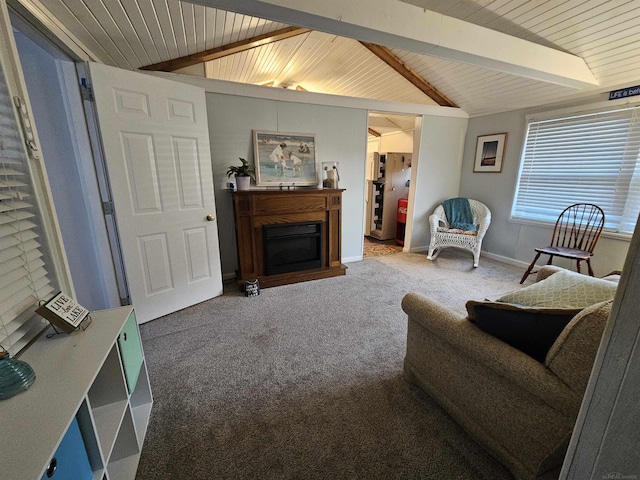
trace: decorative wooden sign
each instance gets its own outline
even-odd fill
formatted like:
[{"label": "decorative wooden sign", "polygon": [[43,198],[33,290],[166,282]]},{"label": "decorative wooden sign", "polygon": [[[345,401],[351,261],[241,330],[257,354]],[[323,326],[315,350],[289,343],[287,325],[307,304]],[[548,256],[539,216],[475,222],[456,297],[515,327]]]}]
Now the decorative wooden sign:
[{"label": "decorative wooden sign", "polygon": [[88,318],[90,312],[66,294],[60,292],[51,299],[37,308],[36,312],[51,323],[54,327],[58,327],[67,333],[71,333],[77,330],[83,321]]}]

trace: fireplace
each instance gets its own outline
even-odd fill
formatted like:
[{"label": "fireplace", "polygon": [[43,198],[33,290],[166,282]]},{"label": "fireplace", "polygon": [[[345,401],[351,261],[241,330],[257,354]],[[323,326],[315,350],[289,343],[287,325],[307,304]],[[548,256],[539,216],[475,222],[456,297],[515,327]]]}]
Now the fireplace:
[{"label": "fireplace", "polygon": [[263,237],[265,270],[267,275],[273,275],[321,268],[322,264],[322,231],[322,222],[304,222],[267,225],[263,226]]},{"label": "fireplace", "polygon": [[238,268],[235,279],[241,289],[248,280],[258,280],[262,288],[345,275],[346,267],[341,263],[342,189],[329,189],[301,188],[293,190],[253,190],[233,192],[233,197],[238,259]]}]

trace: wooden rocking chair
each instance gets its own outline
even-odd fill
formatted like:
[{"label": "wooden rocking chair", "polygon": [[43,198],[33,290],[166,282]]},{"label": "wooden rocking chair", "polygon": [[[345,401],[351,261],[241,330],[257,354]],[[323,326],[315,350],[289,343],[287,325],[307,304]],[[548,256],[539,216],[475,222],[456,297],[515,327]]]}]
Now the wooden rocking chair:
[{"label": "wooden rocking chair", "polygon": [[551,244],[547,247],[535,248],[536,255],[521,279],[520,284],[524,282],[531,272],[542,253],[550,256],[547,265],[551,264],[554,256],[577,260],[577,271],[581,272],[581,261],[586,261],[590,277],[594,275],[590,260],[604,225],[605,215],[601,208],[593,204],[582,203],[569,206],[560,214],[554,228]]}]

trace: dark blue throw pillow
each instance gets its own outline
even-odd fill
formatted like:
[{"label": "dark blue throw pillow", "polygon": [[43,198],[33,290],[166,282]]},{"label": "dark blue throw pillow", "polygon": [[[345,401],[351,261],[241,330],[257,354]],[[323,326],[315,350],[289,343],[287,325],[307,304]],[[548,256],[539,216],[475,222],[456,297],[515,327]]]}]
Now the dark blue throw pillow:
[{"label": "dark blue throw pillow", "polygon": [[483,302],[470,300],[465,304],[469,314],[468,319],[484,331],[532,357],[540,362],[544,362],[546,356],[551,347],[562,331],[571,320],[582,309],[568,309],[529,307],[499,302]]}]

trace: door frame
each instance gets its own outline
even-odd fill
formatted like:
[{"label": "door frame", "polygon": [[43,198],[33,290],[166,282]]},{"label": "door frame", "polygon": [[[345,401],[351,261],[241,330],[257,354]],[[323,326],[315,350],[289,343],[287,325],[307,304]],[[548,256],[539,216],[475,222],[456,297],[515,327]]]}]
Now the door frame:
[{"label": "door frame", "polygon": [[87,130],[91,144],[93,161],[98,186],[98,190],[102,204],[102,209],[115,277],[115,282],[121,306],[131,305],[130,292],[125,267],[120,237],[115,217],[112,194],[108,176],[102,140],[100,133],[96,108],[91,85],[88,66],[86,62],[76,62],[77,80],[82,93]]},{"label": "door frame", "polygon": [[[126,277],[119,274],[119,258],[118,247],[114,245],[114,236],[109,226],[111,220],[104,215],[103,202],[104,195],[100,183],[100,151],[95,142],[96,135],[92,133],[92,119],[85,105],[78,105],[78,102],[89,103],[79,97],[80,85],[79,80],[85,67],[85,61],[93,57],[84,55],[81,49],[70,47],[48,29],[49,22],[43,22],[41,18],[16,1],[10,1],[7,9],[11,24],[30,40],[41,48],[55,60],[72,63],[74,72],[69,69],[58,68],[53,74],[57,74],[63,91],[62,100],[70,131],[74,135],[73,144],[73,152],[85,195],[83,195],[87,203],[88,227],[97,243],[96,262],[101,267],[101,272],[93,272],[101,277],[101,282],[106,290],[103,305],[99,308],[108,308],[127,304],[128,292]],[[65,271],[69,280],[61,280],[61,289],[75,297],[75,293],[67,258],[70,253],[63,250],[63,254],[55,256],[64,259],[64,266],[61,270]],[[55,223],[57,227],[60,221],[56,215]],[[85,194],[90,189],[94,195]],[[20,94],[26,98],[26,91]],[[20,55],[16,48],[17,59]],[[64,228],[63,224],[56,228]],[[53,262],[59,263],[54,257]]]}]

